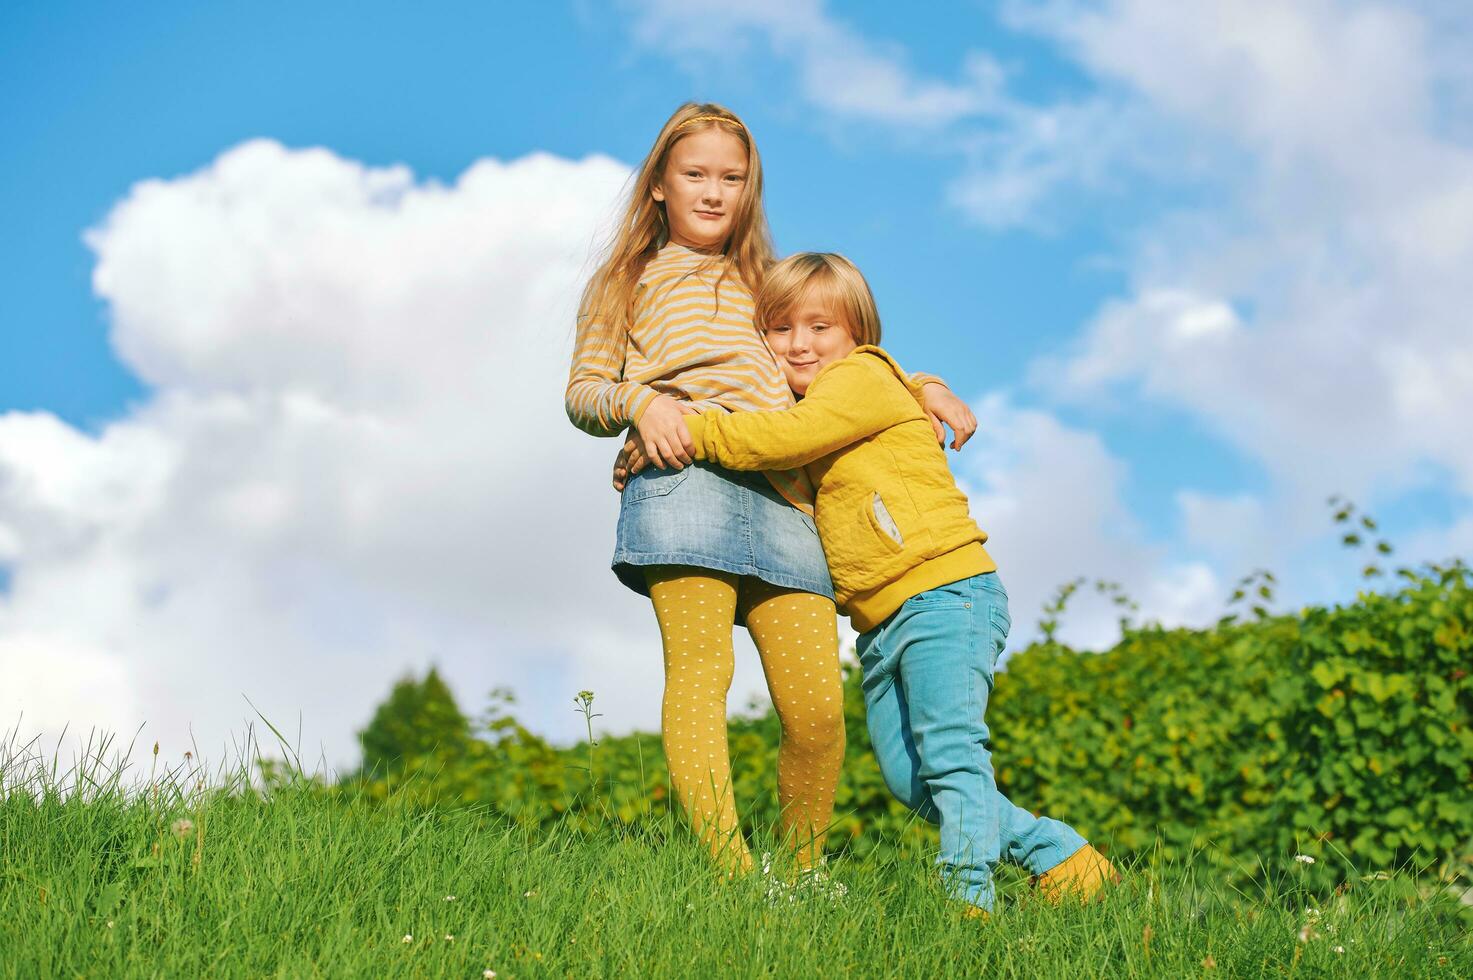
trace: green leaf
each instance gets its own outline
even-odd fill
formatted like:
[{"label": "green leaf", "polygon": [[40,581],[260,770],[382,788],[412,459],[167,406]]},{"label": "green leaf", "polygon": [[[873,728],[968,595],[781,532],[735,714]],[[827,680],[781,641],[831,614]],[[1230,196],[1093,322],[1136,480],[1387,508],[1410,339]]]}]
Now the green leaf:
[{"label": "green leaf", "polygon": [[1346,669],[1342,663],[1331,663],[1322,661],[1313,665],[1310,670],[1311,677],[1323,688],[1329,689],[1339,683],[1346,675]]}]

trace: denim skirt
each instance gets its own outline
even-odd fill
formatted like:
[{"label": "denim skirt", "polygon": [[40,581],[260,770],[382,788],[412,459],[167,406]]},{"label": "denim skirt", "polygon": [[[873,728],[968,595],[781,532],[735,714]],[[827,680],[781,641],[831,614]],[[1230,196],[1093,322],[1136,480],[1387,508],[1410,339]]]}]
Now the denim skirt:
[{"label": "denim skirt", "polygon": [[698,462],[679,470],[661,470],[650,466],[631,479],[622,494],[613,569],[622,582],[641,595],[648,595],[643,566],[658,565],[689,566],[755,577],[774,585],[833,598],[833,586],[813,519],[781,498],[762,473],[732,471],[710,463]]}]

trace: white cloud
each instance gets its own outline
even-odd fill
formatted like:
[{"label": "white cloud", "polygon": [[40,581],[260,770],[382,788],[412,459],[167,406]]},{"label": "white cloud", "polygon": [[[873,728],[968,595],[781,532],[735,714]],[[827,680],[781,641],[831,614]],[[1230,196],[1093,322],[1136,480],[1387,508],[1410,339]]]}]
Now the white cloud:
[{"label": "white cloud", "polygon": [[[1037,105],[1010,92],[1012,68],[981,45],[969,48],[949,74],[916,69],[904,46],[864,35],[820,0],[728,4],[703,0],[628,0],[633,38],[642,47],[680,62],[695,76],[708,75],[715,64],[751,73],[750,51],[756,45],[793,66],[801,99],[822,114],[815,121],[820,129],[829,118],[871,123],[903,138],[926,136],[925,152],[955,156],[962,174],[945,189],[948,200],[981,226],[996,230],[1018,227],[1046,229],[1064,214],[1055,198],[1062,189],[1113,187],[1113,171],[1126,162],[1133,169],[1166,175],[1192,165],[1191,156],[1173,153],[1168,164],[1156,118],[1113,96],[1099,93]],[[937,12],[938,25],[956,15]]]},{"label": "white cloud", "polygon": [[[625,166],[601,157],[574,162],[537,154],[514,162],[478,161],[451,186],[418,182],[402,167],[371,169],[322,149],[296,151],[260,140],[234,148],[197,173],[139,184],[88,237],[119,356],[154,388],[143,404],[91,436],[40,412],[0,415],[0,547],[13,579],[0,600],[0,716],[48,730],[102,727],[129,734],[140,722],[177,757],[193,734],[212,756],[253,717],[244,695],[288,733],[302,725],[304,755],[352,763],[354,732],[402,670],[439,662],[471,711],[496,684],[521,692],[526,722],[555,738],[576,736],[571,694],[590,687],[612,728],[652,727],[658,716],[661,671],[657,631],[645,603],[622,588],[608,570],[618,498],[606,486],[615,445],[576,433],[561,410],[574,302],[594,233],[628,177]],[[763,687],[754,656],[743,655],[733,703]]]},{"label": "white cloud", "polygon": [[[1068,426],[1046,412],[1015,406],[1005,395],[993,393],[974,406],[980,425],[978,434],[953,464],[972,502],[973,515],[990,536],[988,544],[1008,591],[1014,620],[1014,650],[1035,636],[1040,611],[1060,585],[1077,577],[1119,583],[1140,608],[1135,621],[1158,621],[1165,625],[1206,624],[1221,614],[1226,590],[1206,563],[1175,560],[1163,544],[1149,538],[1121,499],[1128,474],[1124,463],[1107,449],[1096,434]],[[1118,638],[1119,613],[1107,598],[1087,588],[1071,600],[1058,635],[1062,641],[1089,648],[1103,648]]]},{"label": "white cloud", "polygon": [[763,43],[797,68],[805,101],[827,113],[885,124],[897,132],[942,126],[944,146],[964,161],[947,195],[986,227],[1047,226],[1060,212],[1062,192],[1120,187],[1141,179],[1199,194],[1202,205],[1143,217],[1129,295],[1107,303],[1069,356],[1052,356],[1034,370],[1063,398],[1089,396],[1092,382],[1128,385],[1192,413],[1303,499],[1287,507],[1299,515],[1331,489],[1366,497],[1397,492],[1420,460],[1448,467],[1465,493],[1473,489],[1473,445],[1461,433],[1473,410],[1473,334],[1466,315],[1473,299],[1473,149],[1461,142],[1445,108],[1473,99],[1473,18],[1456,5],[1218,0],[1186,5],[1165,0],[1005,4],[1003,23],[1051,39],[1094,80],[1094,90],[1056,103],[1034,103],[1011,94],[1003,65],[979,44],[953,81],[912,69],[900,47],[862,35],[821,1],[740,5],[653,2],[635,5],[635,37],[661,52],[709,57]]},{"label": "white cloud", "polygon": [[[1473,494],[1473,442],[1465,434],[1473,409],[1473,276],[1473,136],[1465,110],[1473,101],[1473,8],[1439,0],[1412,3],[1254,0],[1050,0],[1002,4],[1002,24],[1043,38],[1080,69],[1089,86],[1052,102],[1024,98],[984,36],[966,56],[988,81],[985,97],[953,100],[954,112],[910,112],[899,99],[845,103],[846,79],[799,93],[824,116],[870,120],[903,137],[922,130],[934,136],[927,149],[955,153],[962,162],[946,194],[988,229],[1049,228],[1080,207],[1080,193],[1146,193],[1120,230],[1126,253],[1109,259],[1128,271],[1130,285],[1086,323],[1075,343],[1033,364],[1034,390],[1055,401],[1106,407],[1115,393],[1143,394],[1149,404],[1183,411],[1269,476],[1250,540],[1269,551],[1202,542],[1219,560],[1290,566],[1326,532],[1322,500],[1337,490],[1375,507],[1427,482],[1456,496]],[[885,61],[898,87],[938,84],[958,93],[969,88],[965,70],[912,65],[901,46],[861,34],[821,0],[730,9],[713,4],[642,4],[636,21],[644,44],[665,53],[744,54],[761,43],[807,78],[830,38]],[[1207,501],[1180,487],[1187,526],[1200,519]]]},{"label": "white cloud", "polygon": [[1130,294],[1105,303],[1072,348],[1035,364],[1034,379],[1057,399],[1097,399],[1121,387],[1188,412],[1267,470],[1276,487],[1267,511],[1294,544],[1323,531],[1322,501],[1327,492],[1342,491],[1372,506],[1406,489],[1431,467],[1452,475],[1448,491],[1473,492],[1473,442],[1465,434],[1473,409],[1473,276],[1473,149],[1447,130],[1438,92],[1469,80],[1446,72],[1454,51],[1473,59],[1466,9],[1462,31],[1440,31],[1423,10],[1382,4],[1231,2],[1185,5],[1156,0],[1123,0],[1098,4],[1060,3],[1011,8],[1012,21],[1059,41],[1099,81],[1184,141],[1219,147],[1217,167],[1201,174],[1201,206],[1146,219],[1132,267]]},{"label": "white cloud", "polygon": [[1246,571],[1253,566],[1261,566],[1278,550],[1274,546],[1275,536],[1283,530],[1271,528],[1263,499],[1250,494],[1214,495],[1192,490],[1180,490],[1175,496],[1181,519],[1181,536],[1185,543],[1213,557],[1226,567]]},{"label": "white cloud", "polygon": [[[611,729],[655,728],[661,683],[658,637],[646,604],[618,586],[607,567],[618,500],[606,487],[612,443],[592,440],[568,426],[561,407],[573,301],[595,228],[628,175],[610,159],[480,161],[450,186],[416,182],[404,168],[371,169],[323,150],[294,151],[259,140],[236,147],[196,174],[139,184],[88,237],[120,357],[154,387],[148,399],[92,436],[39,412],[0,415],[0,551],[14,578],[0,601],[0,717],[23,717],[22,731],[111,729],[127,738],[145,722],[138,752],[158,740],[171,758],[195,746],[215,760],[254,717],[246,696],[313,759],[351,764],[354,732],[401,670],[439,662],[471,711],[493,685],[516,689],[524,722],[558,739],[578,735],[571,693],[591,687]],[[1095,437],[994,397],[981,406],[986,432],[961,463],[1013,591],[1020,643],[1032,635],[1031,616],[1057,583],[1078,573],[1119,579],[1139,588],[1146,615],[1172,622],[1203,618],[1202,605],[1222,590],[1200,566],[1174,566],[1139,536],[1118,498],[1124,470]],[[1114,615],[1085,601],[1071,612],[1066,638],[1108,643]],[[740,639],[733,707],[764,690],[751,645]]]},{"label": "white cloud", "polygon": [[684,59],[694,70],[711,58],[725,59],[745,50],[755,38],[796,65],[803,97],[814,106],[843,115],[908,127],[943,125],[996,107],[1002,75],[996,63],[978,51],[963,61],[960,81],[950,82],[920,76],[909,67],[903,52],[892,45],[876,44],[827,11],[824,0],[755,0],[737,4],[692,0],[637,0],[626,4],[633,14],[632,33],[644,47]]}]

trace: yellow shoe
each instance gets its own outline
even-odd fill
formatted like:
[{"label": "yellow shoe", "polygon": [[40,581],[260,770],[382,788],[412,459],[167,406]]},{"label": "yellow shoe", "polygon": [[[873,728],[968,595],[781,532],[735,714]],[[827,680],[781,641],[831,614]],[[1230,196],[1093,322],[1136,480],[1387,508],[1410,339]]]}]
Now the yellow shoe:
[{"label": "yellow shoe", "polygon": [[1122,878],[1105,856],[1087,844],[1044,874],[1036,877],[1033,882],[1039,894],[1052,903],[1059,904],[1070,898],[1086,901],[1097,896],[1106,884],[1118,884]]},{"label": "yellow shoe", "polygon": [[962,914],[963,918],[980,920],[984,922],[990,920],[990,913],[986,910],[976,906],[969,905],[964,908]]}]

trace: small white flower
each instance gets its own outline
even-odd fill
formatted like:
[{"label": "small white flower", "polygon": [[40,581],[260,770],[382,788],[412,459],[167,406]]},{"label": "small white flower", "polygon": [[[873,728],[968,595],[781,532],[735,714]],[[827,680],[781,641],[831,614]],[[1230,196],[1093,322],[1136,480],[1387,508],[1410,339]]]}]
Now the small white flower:
[{"label": "small white flower", "polygon": [[453,902],[457,900],[457,897],[454,895],[447,895],[444,897],[444,901],[449,902]]},{"label": "small white flower", "polygon": [[1296,854],[1293,859],[1297,862],[1311,865],[1315,863],[1316,859],[1312,856],[1304,854]]},{"label": "small white flower", "polygon": [[493,980],[497,975],[495,971],[491,969],[484,970],[482,975],[485,980]]},{"label": "small white flower", "polygon": [[115,922],[109,919],[106,923],[106,928],[110,929],[114,928]]},{"label": "small white flower", "polygon": [[453,942],[455,937],[451,934],[445,934],[444,938],[446,942]]},{"label": "small white flower", "polygon": [[1319,909],[1312,907],[1306,907],[1305,913],[1308,918],[1312,920],[1317,919],[1321,916],[1321,912]]},{"label": "small white flower", "polygon": [[1307,943],[1313,939],[1317,938],[1318,934],[1312,922],[1305,924],[1299,931],[1297,940],[1301,943]]},{"label": "small white flower", "polygon": [[194,831],[194,823],[189,818],[180,818],[172,823],[171,827],[171,831],[177,838],[182,839],[186,838]]},{"label": "small white flower", "polygon": [[1336,945],[1338,946],[1333,947],[1333,951],[1337,954],[1344,954],[1345,948],[1342,946]]},{"label": "small white flower", "polygon": [[536,890],[529,890],[524,893],[524,898],[528,898],[532,897],[536,895]]},{"label": "small white flower", "polygon": [[405,934],[402,938],[401,942],[405,944],[410,944],[413,940],[412,934]]}]

